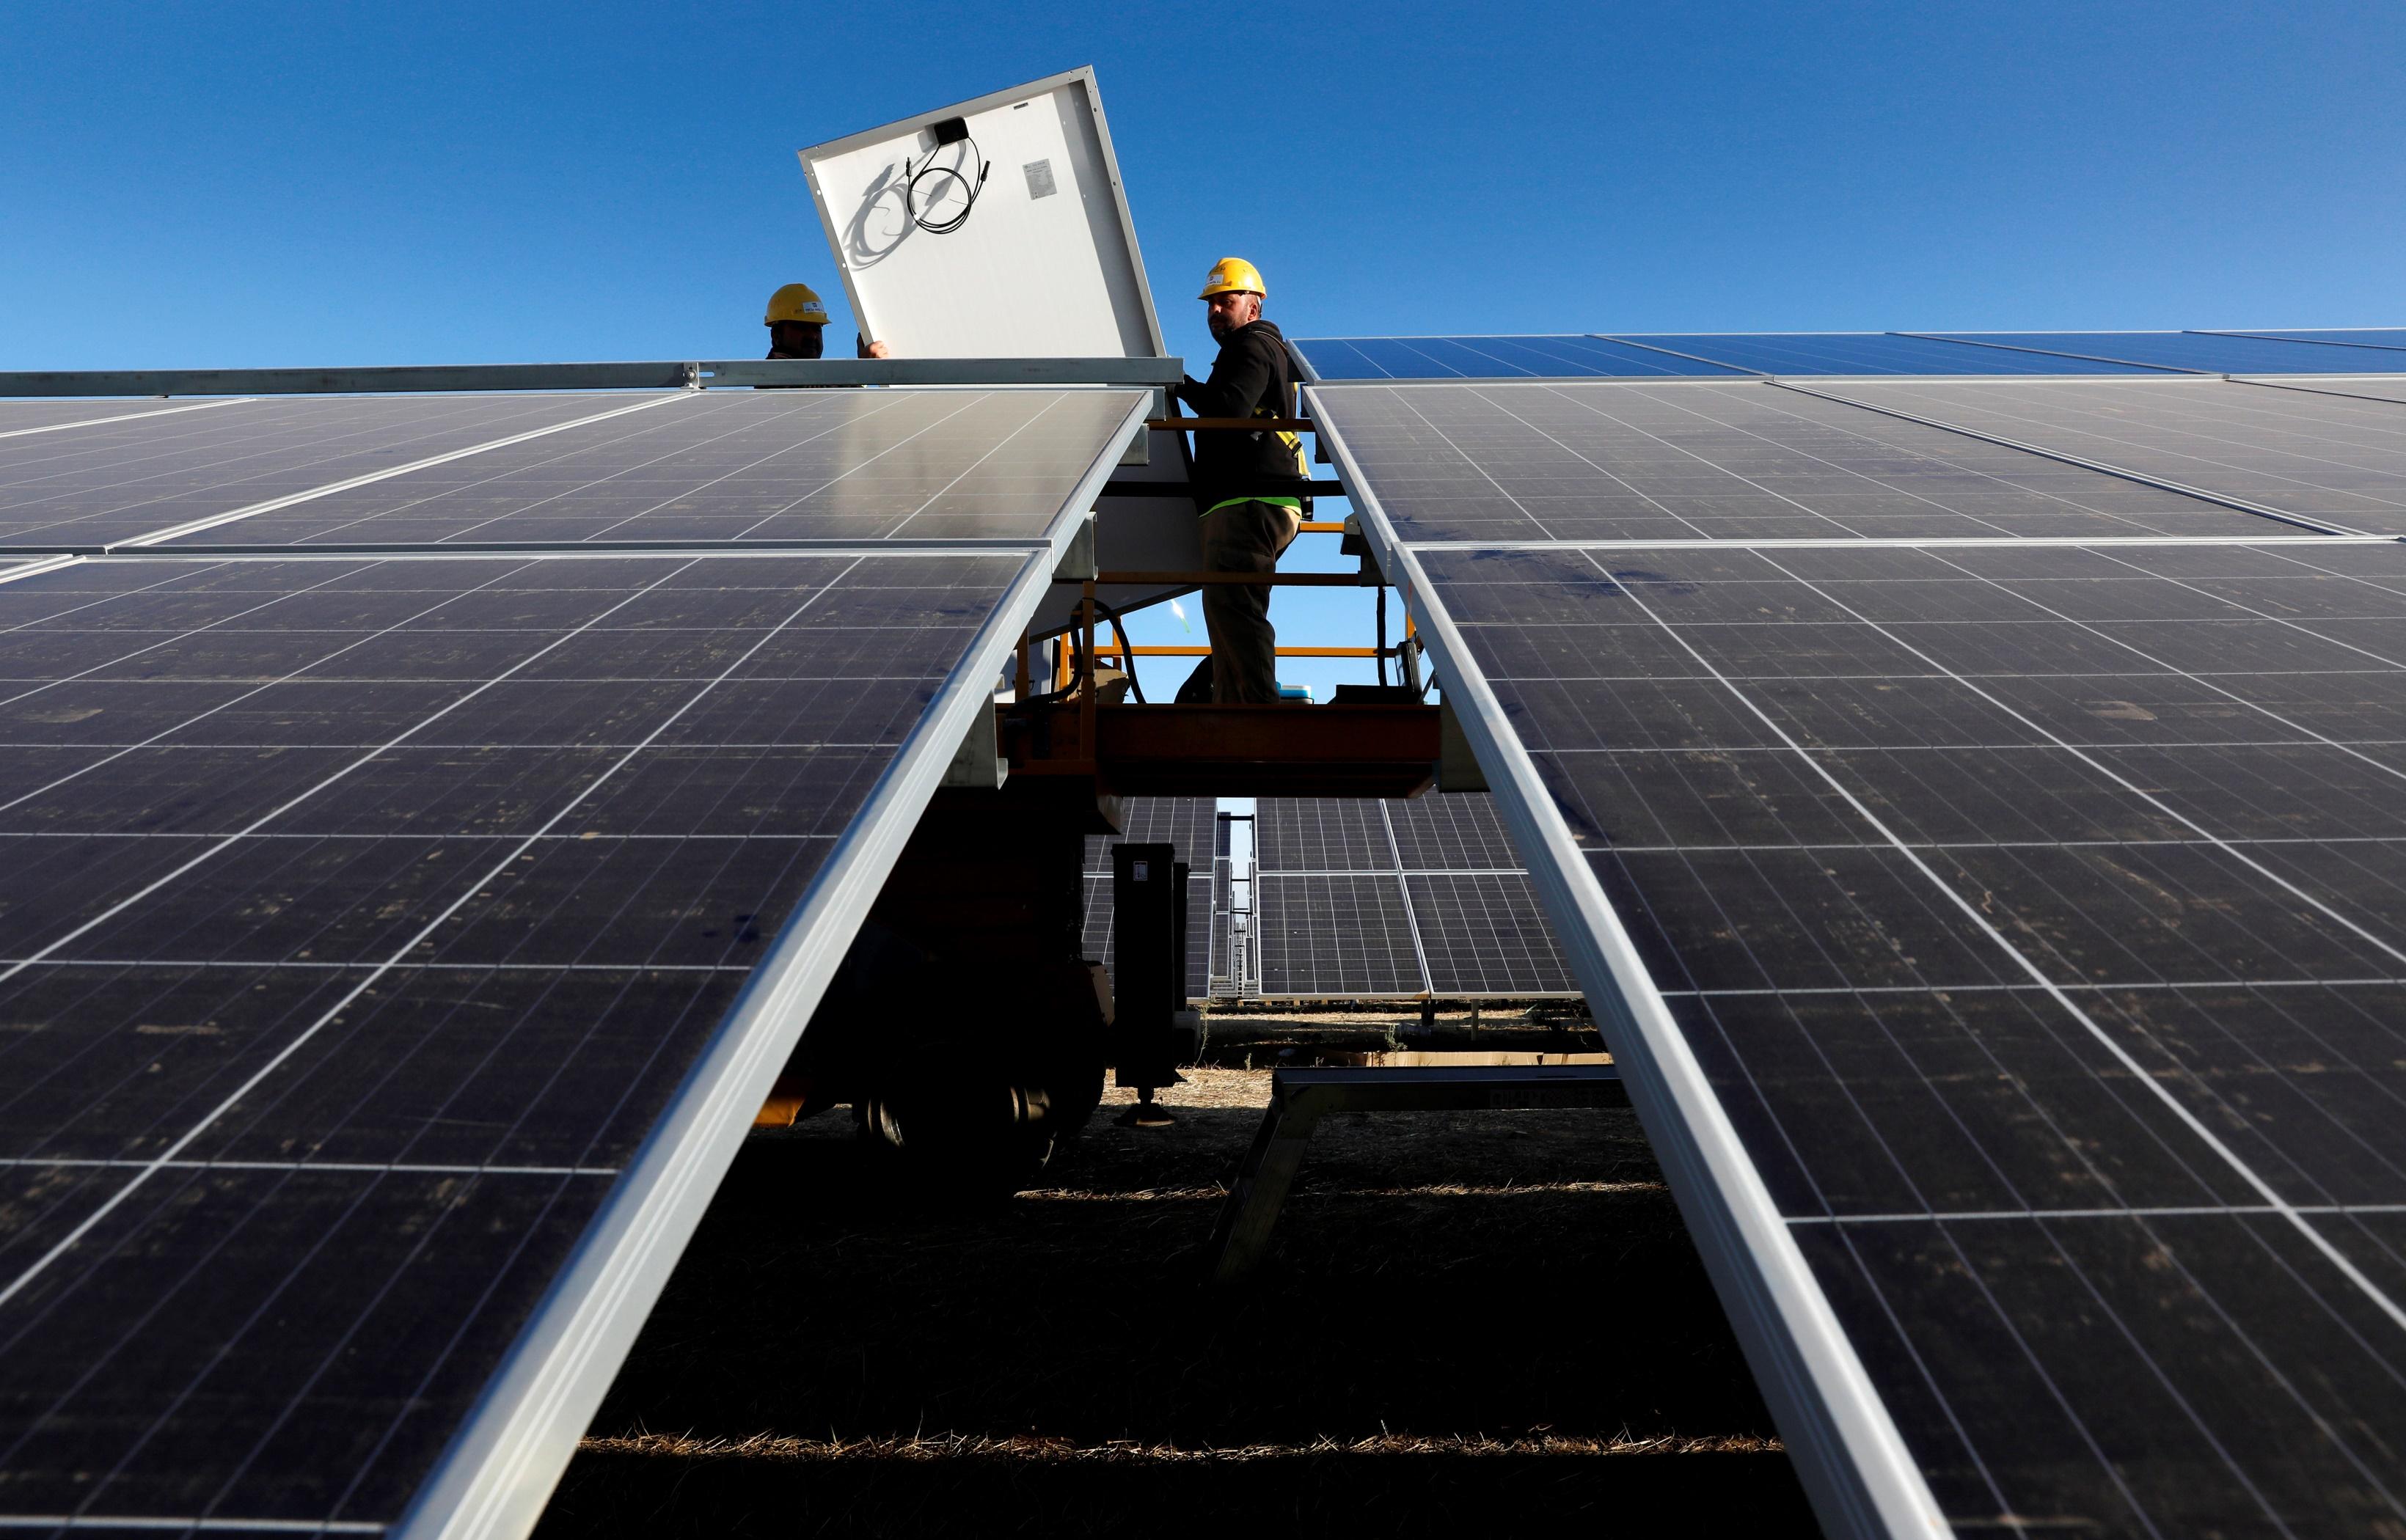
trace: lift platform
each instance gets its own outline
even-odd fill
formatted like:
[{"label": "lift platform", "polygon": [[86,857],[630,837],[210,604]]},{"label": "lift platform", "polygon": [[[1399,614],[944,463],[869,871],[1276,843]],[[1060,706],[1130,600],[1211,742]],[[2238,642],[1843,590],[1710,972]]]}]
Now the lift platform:
[{"label": "lift platform", "polygon": [[1091,777],[1101,795],[1410,798],[1430,788],[1440,752],[1440,708],[1416,703],[1322,705],[1094,704],[1075,700],[999,708],[998,728],[1012,776]]}]

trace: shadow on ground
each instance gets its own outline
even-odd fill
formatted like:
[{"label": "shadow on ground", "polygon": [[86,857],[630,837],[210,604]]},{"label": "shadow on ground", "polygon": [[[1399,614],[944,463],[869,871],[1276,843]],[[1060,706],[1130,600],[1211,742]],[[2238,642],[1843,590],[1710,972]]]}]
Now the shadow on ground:
[{"label": "shadow on ground", "polygon": [[1697,1533],[1811,1533],[1811,1516],[1640,1135],[1627,1112],[1526,1112],[1341,1119],[1323,1124],[1268,1265],[1238,1288],[1208,1292],[1196,1279],[1221,1189],[1257,1124],[1267,1072],[1197,1071],[1170,1130],[1095,1129],[1043,1190],[984,1208],[938,1209],[893,1193],[834,1117],[746,1146],[545,1514],[541,1534],[1009,1533],[1193,1525],[1533,1533],[1577,1520]]}]

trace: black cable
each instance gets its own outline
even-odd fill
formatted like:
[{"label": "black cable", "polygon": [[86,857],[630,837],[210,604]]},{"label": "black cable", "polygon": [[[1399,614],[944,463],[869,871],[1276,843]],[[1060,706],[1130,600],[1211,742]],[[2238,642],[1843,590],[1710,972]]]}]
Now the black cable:
[{"label": "black cable", "polygon": [[[1054,704],[1075,697],[1083,684],[1091,679],[1097,665],[1097,656],[1069,640],[1072,633],[1064,633],[1063,642],[1071,646],[1077,665],[1069,683],[1058,689],[1013,702],[1013,707]],[[1093,602],[1098,617],[1108,622],[1117,636],[1131,694],[1139,704],[1148,703],[1136,674],[1136,660],[1120,611],[1096,599]]]},{"label": "black cable", "polygon": [[1123,619],[1118,611],[1097,599],[1094,602],[1097,614],[1109,622],[1120,644],[1130,691],[1138,704],[1147,703],[1137,676],[1136,657],[1128,641]]},{"label": "black cable", "polygon": [[[904,165],[906,216],[921,229],[934,235],[949,234],[964,226],[986,180],[992,165],[980,160],[973,136],[958,141],[968,145],[968,160],[952,166],[937,165],[935,158],[941,146],[931,151],[927,162],[913,175],[908,156]],[[950,176],[967,190],[967,200],[958,214],[942,221],[932,222],[916,210],[915,196],[918,183],[934,175]],[[963,166],[972,162],[979,163],[979,174],[973,185],[964,174]]]}]

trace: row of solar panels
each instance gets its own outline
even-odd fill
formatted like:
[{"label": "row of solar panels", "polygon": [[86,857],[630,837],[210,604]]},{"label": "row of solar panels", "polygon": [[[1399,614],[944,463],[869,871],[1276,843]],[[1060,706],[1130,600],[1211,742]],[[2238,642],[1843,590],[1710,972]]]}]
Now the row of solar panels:
[{"label": "row of solar panels", "polygon": [[528,1530],[757,1106],[1149,402],[1139,390],[896,390],[1,404],[0,629],[0,838],[11,863],[0,895],[0,1533],[511,1533]]},{"label": "row of solar panels", "polygon": [[1300,339],[1296,345],[1316,378],[1323,380],[1550,377],[1729,377],[1736,375],[2127,375],[2160,373],[2229,374],[2337,374],[2406,372],[2406,329],[2267,332],[1653,333],[1324,338]]},{"label": "row of solar panels", "polygon": [[[1260,798],[1254,803],[1251,925],[1259,949],[1257,998],[1297,999],[1536,997],[1575,993],[1559,946],[1548,930],[1521,863],[1485,794],[1458,794],[1393,801],[1338,798]],[[1171,841],[1193,871],[1188,914],[1188,994],[1196,1001],[1230,994],[1240,971],[1231,966],[1226,895],[1210,891],[1212,853],[1226,847],[1215,831],[1217,803],[1205,798],[1132,800],[1122,841]],[[1088,842],[1085,949],[1091,958],[1111,956],[1110,845],[1117,841],[1097,837]]]},{"label": "row of solar panels", "polygon": [[2406,387],[2379,375],[2288,385],[2130,374],[2058,381],[1316,384],[1305,396],[1390,578],[1399,585],[1637,1107],[1825,1525],[1833,1533],[2358,1534],[2406,1525]]},{"label": "row of solar panels", "polygon": [[[2356,1532],[2400,1522],[2406,1476],[2381,1434],[2406,1414],[2406,1160],[2395,1064],[2406,1005],[2405,884],[2406,408],[2378,378],[2291,387],[2141,374],[2088,381],[1315,386],[1308,403],[1424,637],[1562,946],[1600,1019],[1821,1510],[1833,1531]],[[0,1417],[10,1528],[524,1526],[779,1062],[1145,401],[1133,391],[891,392],[147,405],[0,406],[0,627],[9,628],[0,831],[19,858],[0,908]]]}]

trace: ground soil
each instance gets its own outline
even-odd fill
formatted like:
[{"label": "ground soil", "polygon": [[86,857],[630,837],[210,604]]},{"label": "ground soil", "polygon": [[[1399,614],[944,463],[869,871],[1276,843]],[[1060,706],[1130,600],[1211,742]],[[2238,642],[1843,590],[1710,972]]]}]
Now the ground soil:
[{"label": "ground soil", "polygon": [[[747,1142],[555,1496],[539,1534],[1023,1534],[1131,1530],[1525,1534],[1610,1526],[1630,1533],[1812,1534],[1811,1515],[1633,1116],[1621,1110],[1384,1115],[1323,1123],[1265,1267],[1239,1286],[1207,1289],[1198,1265],[1221,1196],[1267,1101],[1269,1070],[1207,1067],[1164,1095],[1179,1121],[1166,1130],[1114,1127],[1119,1093],[1039,1188],[1002,1201],[939,1205],[894,1187],[837,1112]],[[1303,1052],[1376,1047],[1390,1028],[1355,1018]],[[1314,1023],[1288,1023],[1261,1039],[1290,1057]]]}]

